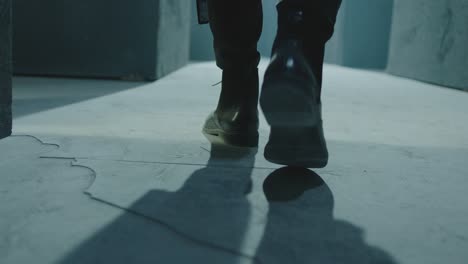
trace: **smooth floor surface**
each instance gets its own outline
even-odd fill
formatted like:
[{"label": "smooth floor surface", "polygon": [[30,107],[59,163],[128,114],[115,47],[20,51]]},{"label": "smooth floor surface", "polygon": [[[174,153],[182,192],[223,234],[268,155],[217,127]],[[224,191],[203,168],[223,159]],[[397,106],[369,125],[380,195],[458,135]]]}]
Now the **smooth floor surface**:
[{"label": "smooth floor surface", "polygon": [[138,83],[97,80],[58,79],[18,77],[14,80],[14,136],[0,141],[0,263],[9,264],[33,263],[229,263],[293,264],[300,263],[464,264],[468,258],[468,212],[466,193],[468,182],[468,93],[395,77],[383,73],[326,66],[323,98],[325,130],[330,152],[330,164],[324,169],[314,170],[280,167],[263,159],[263,148],[268,138],[269,128],[262,117],[260,147],[256,149],[236,149],[211,146],[200,132],[206,115],[216,107],[221,73],[212,62],[192,64],[154,83]]}]

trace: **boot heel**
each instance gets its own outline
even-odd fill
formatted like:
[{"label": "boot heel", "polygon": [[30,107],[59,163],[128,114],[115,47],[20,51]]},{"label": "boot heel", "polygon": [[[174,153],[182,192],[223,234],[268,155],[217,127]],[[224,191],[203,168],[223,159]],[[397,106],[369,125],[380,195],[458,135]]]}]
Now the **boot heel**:
[{"label": "boot heel", "polygon": [[314,89],[313,87],[309,87],[311,83],[293,77],[285,76],[265,79],[262,88],[260,100],[260,104],[265,117],[270,126],[291,127],[309,127],[316,126],[320,120],[320,106],[315,101],[315,99],[307,95],[304,91]]},{"label": "boot heel", "polygon": [[203,130],[202,133],[207,138],[210,143],[217,145],[224,145],[237,147],[254,148],[258,147],[259,139],[259,133],[255,131],[246,133],[231,134],[220,131],[215,132]]},{"label": "boot heel", "polygon": [[313,168],[322,168],[326,166],[328,162],[328,152],[325,140],[323,134],[323,129],[320,121],[319,126],[313,127],[271,127],[270,139],[265,148],[264,155],[267,160],[274,163],[291,166]]}]

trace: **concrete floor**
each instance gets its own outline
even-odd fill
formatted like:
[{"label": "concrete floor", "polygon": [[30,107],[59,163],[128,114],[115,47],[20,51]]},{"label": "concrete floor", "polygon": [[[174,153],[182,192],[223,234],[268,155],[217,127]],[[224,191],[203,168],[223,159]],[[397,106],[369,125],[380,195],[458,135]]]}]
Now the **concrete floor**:
[{"label": "concrete floor", "polygon": [[268,135],[268,127],[262,118],[260,149],[230,150],[210,146],[200,132],[205,117],[215,107],[220,86],[211,86],[221,80],[221,75],[212,62],[191,65],[155,83],[130,83],[113,81],[33,78],[19,77],[14,80],[14,136],[0,141],[0,263],[247,263],[380,263],[463,264],[468,258],[468,211],[466,193],[468,182],[468,93],[394,77],[381,73],[330,66],[325,67],[324,108],[325,129],[331,155],[328,168],[314,171],[279,167],[266,161],[262,155]]}]

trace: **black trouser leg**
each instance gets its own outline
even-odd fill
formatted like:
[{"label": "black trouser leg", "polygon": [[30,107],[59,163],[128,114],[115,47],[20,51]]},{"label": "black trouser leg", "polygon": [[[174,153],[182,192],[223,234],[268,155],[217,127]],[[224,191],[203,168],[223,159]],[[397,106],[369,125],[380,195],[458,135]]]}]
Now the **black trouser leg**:
[{"label": "black trouser leg", "polygon": [[265,117],[271,128],[269,140],[265,148],[265,158],[274,163],[298,167],[321,168],[328,164],[328,152],[323,131],[320,95],[321,91],[322,73],[325,45],[327,41],[333,35],[333,29],[340,1],[334,0],[284,0],[277,6],[278,12],[278,32],[274,45],[271,60],[265,74],[260,102]]},{"label": "black trouser leg", "polygon": [[240,107],[255,110],[258,103],[258,72],[257,68],[260,60],[260,55],[257,49],[257,44],[262,31],[263,19],[262,0],[237,0],[233,1],[221,0],[208,0],[208,9],[210,24],[214,39],[214,47],[217,65],[223,70],[222,87],[217,110],[222,111],[227,108]]},{"label": "black trouser leg", "polygon": [[258,145],[258,102],[259,90],[258,65],[260,58],[257,48],[257,43],[261,35],[263,19],[262,4],[261,0],[208,0],[208,6],[209,20],[214,39],[214,46],[217,64],[223,71],[221,91],[217,108],[208,118],[204,126],[204,133],[216,138],[229,145],[254,147]]},{"label": "black trouser leg", "polygon": [[214,46],[216,57],[217,65],[222,69],[254,67],[258,66],[260,56],[257,50],[257,43],[261,35],[263,20],[262,4],[261,0],[209,0],[208,5],[210,21],[210,25],[214,39]]},{"label": "black trouser leg", "polygon": [[[303,44],[303,52],[309,63],[316,77],[318,84],[318,89],[317,93],[319,99],[321,94],[322,79],[323,65],[325,49],[325,43],[330,39],[333,34],[338,11],[341,4],[341,0],[325,0],[321,1],[303,0],[284,0],[277,6],[278,12],[278,29],[277,38],[275,42],[275,46],[280,41],[286,38],[293,38],[300,39]],[[300,15],[302,20],[299,24],[294,15]]]}]

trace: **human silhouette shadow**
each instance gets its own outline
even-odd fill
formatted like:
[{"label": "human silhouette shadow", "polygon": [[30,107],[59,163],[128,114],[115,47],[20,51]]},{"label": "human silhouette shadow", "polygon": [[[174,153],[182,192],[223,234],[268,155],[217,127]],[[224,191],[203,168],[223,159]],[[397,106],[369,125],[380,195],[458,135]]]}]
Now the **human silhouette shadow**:
[{"label": "human silhouette shadow", "polygon": [[[209,263],[238,264],[243,259],[261,264],[290,263],[319,264],[353,263],[392,264],[396,263],[389,254],[380,249],[367,244],[364,240],[363,230],[347,222],[335,219],[333,215],[334,201],[332,192],[320,176],[308,169],[287,167],[276,170],[267,177],[263,184],[263,190],[269,205],[264,232],[258,248],[245,249],[246,234],[252,215],[252,206],[247,199],[247,195],[252,191],[252,181],[251,176],[254,165],[256,150],[248,149],[236,149],[213,145],[211,149],[210,158],[206,166],[195,171],[188,165],[167,165],[165,176],[179,178],[182,173],[190,172],[188,178],[181,187],[174,191],[162,190],[151,190],[131,206],[119,217],[76,248],[59,262],[64,264],[125,263]],[[169,186],[173,183],[165,182],[164,186]]]},{"label": "human silhouette shadow", "polygon": [[303,168],[283,167],[270,174],[264,182],[263,187],[265,195],[269,203],[268,219],[263,238],[256,255],[261,262],[270,264],[281,263],[297,264],[301,263],[310,264],[367,263],[392,264],[396,263],[389,254],[380,249],[366,244],[363,230],[347,222],[334,219],[333,215],[334,203],[333,193],[321,177],[314,172]]},{"label": "human silhouette shadow", "polygon": [[[77,263],[83,264],[98,263],[230,263],[238,263],[241,258],[250,257],[240,252],[251,212],[246,196],[252,189],[251,176],[254,165],[256,149],[234,148],[212,144],[210,158],[206,166],[193,172],[178,191],[154,190],[150,191],[137,201],[120,217],[83,243],[59,262],[64,264]],[[181,173],[193,170],[193,166],[169,166],[165,172],[179,178]],[[205,256],[207,248],[213,249],[209,259]],[[162,225],[164,231],[169,231],[173,235],[165,235],[160,231]],[[229,166],[229,164],[239,164],[239,160],[243,166]],[[156,223],[159,229],[152,230]],[[178,238],[174,239],[174,233]]]}]

